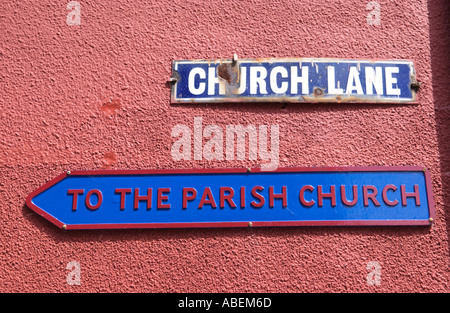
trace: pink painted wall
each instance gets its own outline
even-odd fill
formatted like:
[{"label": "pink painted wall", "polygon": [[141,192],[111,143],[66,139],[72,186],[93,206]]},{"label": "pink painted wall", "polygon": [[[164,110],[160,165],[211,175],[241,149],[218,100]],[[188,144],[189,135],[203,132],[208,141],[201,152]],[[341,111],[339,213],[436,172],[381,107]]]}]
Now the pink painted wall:
[{"label": "pink painted wall", "polygon": [[[67,25],[67,1],[1,0],[0,5],[0,224],[0,292],[449,292],[449,252],[450,156],[448,75],[449,71],[448,0],[380,1],[381,25],[368,25],[366,1],[274,1],[262,0],[195,1],[191,0],[149,1],[125,0],[93,1],[81,0],[81,25]],[[66,170],[250,167],[260,165],[254,161],[173,161],[170,151],[173,141],[170,131],[177,123],[192,126],[195,116],[202,117],[204,124],[280,125],[280,166],[326,166],[419,165],[431,170],[437,219],[432,227],[347,227],[87,231],[63,232],[24,206],[29,193]],[[415,62],[418,80],[422,82],[418,105],[304,104],[271,104],[170,106],[167,80],[170,76],[172,59],[230,58],[234,53],[244,58],[271,57],[314,57],[380,59],[411,59]],[[71,270],[66,268],[70,260],[80,263],[80,285],[69,285],[66,279]],[[380,263],[380,285],[369,285],[367,279],[371,272],[366,265],[372,261]]]}]

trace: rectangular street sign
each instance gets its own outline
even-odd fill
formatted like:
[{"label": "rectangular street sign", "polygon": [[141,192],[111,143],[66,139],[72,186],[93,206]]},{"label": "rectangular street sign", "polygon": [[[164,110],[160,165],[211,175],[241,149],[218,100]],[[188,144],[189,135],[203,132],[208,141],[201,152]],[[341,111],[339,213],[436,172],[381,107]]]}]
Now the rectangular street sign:
[{"label": "rectangular street sign", "polygon": [[235,169],[161,170],[156,171],[136,170],[121,170],[78,171],[61,175],[31,193],[26,200],[27,206],[59,227],[65,229],[161,228],[231,227],[296,226],[405,225],[430,225],[434,217],[434,207],[429,172],[417,167],[378,167],[360,168],[335,167],[331,168],[283,168],[269,173],[258,170]]},{"label": "rectangular street sign", "polygon": [[322,102],[355,103],[416,103],[416,94],[419,85],[416,79],[413,61],[395,60],[376,61],[368,60],[326,59],[298,59],[250,59],[228,60],[179,60],[173,61],[171,100],[173,104],[184,103],[253,102]]}]

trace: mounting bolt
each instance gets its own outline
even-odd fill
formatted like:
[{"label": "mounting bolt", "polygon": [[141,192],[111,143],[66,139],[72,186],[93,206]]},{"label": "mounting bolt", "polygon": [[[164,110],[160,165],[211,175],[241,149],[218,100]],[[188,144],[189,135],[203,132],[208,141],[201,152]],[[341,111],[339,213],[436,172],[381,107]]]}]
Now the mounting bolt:
[{"label": "mounting bolt", "polygon": [[426,172],[428,170],[425,168],[424,167],[423,172]]},{"label": "mounting bolt", "polygon": [[232,64],[236,64],[238,60],[238,57],[236,53],[234,55],[233,53]]},{"label": "mounting bolt", "polygon": [[251,168],[247,168],[247,172],[250,173],[251,172]]},{"label": "mounting bolt", "polygon": [[314,97],[315,96],[323,96],[324,94],[324,90],[318,87],[315,87],[313,90]]},{"label": "mounting bolt", "polygon": [[411,90],[412,90],[417,93],[419,90],[421,86],[421,82],[415,81],[417,82],[412,82],[410,85]]},{"label": "mounting bolt", "polygon": [[66,171],[66,174],[69,175],[71,174],[71,171]]},{"label": "mounting bolt", "polygon": [[62,226],[62,229],[66,230],[67,227],[64,223]]},{"label": "mounting bolt", "polygon": [[432,223],[434,221],[433,218],[429,218],[429,222]]},{"label": "mounting bolt", "polygon": [[253,226],[251,221],[250,223],[249,221],[248,226],[248,227],[252,227]]}]

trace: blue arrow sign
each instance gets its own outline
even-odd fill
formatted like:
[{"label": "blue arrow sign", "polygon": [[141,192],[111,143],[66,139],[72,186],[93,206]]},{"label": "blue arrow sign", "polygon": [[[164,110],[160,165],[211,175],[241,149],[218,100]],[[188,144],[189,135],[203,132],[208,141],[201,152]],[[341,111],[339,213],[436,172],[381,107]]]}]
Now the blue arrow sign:
[{"label": "blue arrow sign", "polygon": [[429,225],[434,217],[434,210],[429,173],[418,167],[375,167],[371,168],[285,168],[270,172],[263,172],[259,170],[231,169],[206,170],[118,171],[79,171],[61,175],[31,193],[26,200],[27,206],[62,229],[156,228],[213,227],[348,225]]},{"label": "blue arrow sign", "polygon": [[390,60],[383,61],[334,59],[253,59],[229,60],[179,60],[173,61],[173,66],[171,98],[171,103],[190,103],[201,102],[205,103],[224,102],[341,102],[388,103],[414,103],[419,85],[417,81],[413,62]]}]

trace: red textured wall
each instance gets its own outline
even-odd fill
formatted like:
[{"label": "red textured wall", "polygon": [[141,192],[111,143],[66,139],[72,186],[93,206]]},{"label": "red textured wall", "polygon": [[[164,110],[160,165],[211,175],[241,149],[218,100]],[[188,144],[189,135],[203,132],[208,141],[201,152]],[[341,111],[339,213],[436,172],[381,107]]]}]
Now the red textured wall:
[{"label": "red textured wall", "polygon": [[[0,5],[0,223],[0,292],[372,292],[449,292],[449,231],[450,175],[448,62],[450,17],[447,0],[380,1],[380,25],[370,25],[367,20],[367,1],[309,1],[233,0],[223,1],[163,0],[154,2],[137,0],[81,1],[81,25],[67,25],[67,1],[1,0]],[[170,151],[173,141],[170,131],[177,124],[193,125],[194,117],[203,117],[203,125],[214,124],[223,127],[230,124],[280,125],[280,166],[326,166],[419,165],[431,170],[437,219],[432,227],[326,227],[296,228],[61,231],[25,206],[25,198],[29,193],[66,170],[206,168],[260,166],[257,161],[173,161]],[[231,58],[234,52],[241,58],[298,57],[380,59],[410,59],[415,62],[418,80],[422,82],[418,105],[308,104],[266,104],[170,105],[170,90],[166,82],[171,75],[173,59],[204,59]],[[80,265],[80,285],[69,285],[66,279],[71,270],[66,267],[73,260]],[[370,285],[367,279],[372,270],[366,266],[373,261],[379,264],[380,284]]]}]

